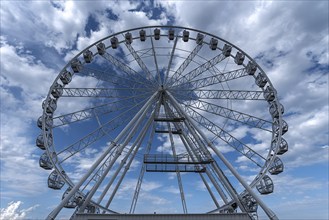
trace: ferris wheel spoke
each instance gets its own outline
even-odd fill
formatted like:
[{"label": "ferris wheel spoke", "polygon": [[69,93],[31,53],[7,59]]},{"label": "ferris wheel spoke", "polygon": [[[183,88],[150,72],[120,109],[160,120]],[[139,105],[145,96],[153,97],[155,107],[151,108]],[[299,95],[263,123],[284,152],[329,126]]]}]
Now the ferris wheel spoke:
[{"label": "ferris wheel spoke", "polygon": [[81,139],[70,145],[63,150],[62,150],[56,155],[61,156],[59,155],[64,154],[64,156],[59,163],[62,163],[68,159],[92,144],[106,135],[110,132],[116,129],[122,125],[128,122],[131,117],[133,116],[132,111],[142,104],[143,103],[140,103],[125,111],[97,129],[85,136]]},{"label": "ferris wheel spoke", "polygon": [[141,87],[145,87],[148,85],[143,81],[139,81],[137,80],[133,77],[127,77],[119,74],[113,70],[109,71],[105,70],[99,70],[95,69],[85,66],[83,66],[83,67],[79,73],[88,76],[96,78],[96,79],[104,81],[120,87],[124,86],[128,88],[131,87],[136,87],[137,84]]},{"label": "ferris wheel spoke", "polygon": [[173,86],[181,84],[184,84],[189,82],[206,71],[222,61],[226,58],[227,58],[224,54],[220,54],[202,64],[198,67],[182,76],[178,77],[174,83],[173,82]]},{"label": "ferris wheel spoke", "polygon": [[[140,92],[145,92],[139,95],[148,95],[152,93],[152,92],[145,88],[128,88],[124,89],[110,88],[62,88],[63,93],[61,97],[84,97],[105,98],[126,98],[131,97],[131,94],[127,93],[128,92],[133,92],[131,91]],[[119,94],[122,93],[124,94]]]},{"label": "ferris wheel spoke", "polygon": [[225,82],[243,77],[248,76],[249,74],[246,68],[241,68],[243,69],[239,69],[230,71],[224,73],[220,73],[217,75],[209,76],[202,78],[190,81],[182,82],[184,83],[174,85],[170,88],[171,90],[176,89],[187,89],[191,88],[198,89],[212,85],[213,85]]},{"label": "ferris wheel spoke", "polygon": [[146,96],[134,96],[116,101],[96,106],[78,111],[77,111],[70,113],[53,117],[53,128],[62,126],[76,122],[90,119],[90,118],[98,116],[107,114],[113,112],[120,111],[133,106],[136,103],[143,101],[148,96],[144,95]]},{"label": "ferris wheel spoke", "polygon": [[218,138],[219,138],[226,143],[231,147],[239,152],[245,156],[258,166],[260,167],[265,164],[266,160],[264,157],[240,141],[229,133],[224,130],[208,119],[201,115],[201,114],[190,108],[184,108],[184,109],[188,115],[192,117],[194,121],[195,121],[212,133]]},{"label": "ferris wheel spoke", "polygon": [[172,94],[176,96],[177,97],[182,96],[186,98],[188,100],[192,100],[196,98],[201,99],[220,99],[241,100],[265,100],[261,95],[264,93],[261,91],[251,91],[231,90],[205,90],[199,89],[195,90],[192,89],[188,90],[172,90]]},{"label": "ferris wheel spoke", "polygon": [[146,77],[143,77],[153,85],[155,85],[154,81],[155,81],[154,77],[153,76],[143,61],[134,49],[131,44],[127,43],[125,43],[126,46],[137,62],[140,67],[146,75]]},{"label": "ferris wheel spoke", "polygon": [[180,66],[175,72],[169,79],[167,84],[170,86],[178,80],[181,76],[184,71],[190,63],[198,53],[201,49],[203,45],[202,43],[198,44],[197,45],[193,50],[183,62]]},{"label": "ferris wheel spoke", "polygon": [[126,64],[120,60],[116,58],[110,54],[106,52],[101,56],[104,58],[114,65],[117,68],[125,73],[129,78],[133,78],[137,82],[140,84],[147,86],[151,86],[147,83],[152,83],[152,81],[138,72],[133,69]]},{"label": "ferris wheel spoke", "polygon": [[164,80],[163,84],[166,85],[168,81],[169,73],[169,72],[171,68],[172,63],[175,52],[178,39],[178,37],[176,36],[173,47],[171,51],[170,58],[168,64],[167,69]]},{"label": "ferris wheel spoke", "polygon": [[158,83],[159,85],[163,85],[162,79],[159,71],[158,62],[156,57],[156,53],[154,45],[153,39],[154,38],[150,37],[151,41],[153,56],[156,69],[156,74],[158,78]]},{"label": "ferris wheel spoke", "polygon": [[183,106],[197,109],[216,115],[245,124],[252,127],[261,129],[270,132],[272,132],[272,122],[253,116],[234,110],[221,106],[201,100],[196,101],[198,102],[188,102],[185,104],[183,104]]}]

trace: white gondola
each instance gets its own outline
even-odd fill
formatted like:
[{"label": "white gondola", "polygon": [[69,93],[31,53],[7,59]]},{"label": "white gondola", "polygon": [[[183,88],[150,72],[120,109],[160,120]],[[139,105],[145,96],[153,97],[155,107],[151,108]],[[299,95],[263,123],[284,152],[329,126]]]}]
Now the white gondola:
[{"label": "white gondola", "polygon": [[174,32],[176,32],[172,29],[169,29],[168,34],[168,36],[169,40],[173,40],[174,38]]},{"label": "white gondola", "polygon": [[[77,193],[75,193],[75,195],[70,198],[68,202],[63,206],[66,208],[74,208],[78,205],[80,205],[83,201],[83,197]],[[70,187],[66,189],[62,196],[62,200],[64,200],[67,195],[68,195],[71,190],[71,187]]]},{"label": "white gondola", "polygon": [[125,34],[125,39],[127,44],[131,44],[133,40],[132,38],[132,34],[129,32]]},{"label": "white gondola", "polygon": [[47,152],[44,152],[41,156],[39,160],[39,163],[40,167],[46,170],[50,170],[54,167],[53,166],[50,159],[47,154]]},{"label": "white gondola", "polygon": [[275,175],[279,174],[279,173],[283,172],[284,167],[283,163],[279,157],[275,157],[275,158],[272,164],[270,165],[269,170],[268,170],[270,174]]},{"label": "white gondola", "polygon": [[256,186],[257,189],[260,194],[269,194],[273,192],[274,190],[274,185],[272,180],[268,175],[264,175],[262,179],[260,180]]},{"label": "white gondola", "polygon": [[288,145],[287,141],[283,138],[281,136],[281,140],[279,145],[278,146],[277,139],[273,139],[271,148],[274,152],[275,151],[277,150],[277,154],[280,155],[281,155],[288,151]]},{"label": "white gondola", "polygon": [[185,30],[183,32],[183,40],[184,42],[188,42],[189,38],[189,31]]},{"label": "white gondola", "polygon": [[211,49],[212,50],[216,50],[217,49],[218,41],[217,39],[213,38],[211,38],[209,46]]},{"label": "white gondola", "polygon": [[[278,134],[279,130],[280,130],[279,119],[277,119],[275,118],[272,126],[274,127],[272,128],[275,133]],[[288,130],[288,125],[286,121],[282,120],[282,134],[280,135],[284,135]]]},{"label": "white gondola", "polygon": [[204,37],[204,35],[200,33],[198,33],[196,39],[196,43],[198,44],[202,44]]},{"label": "white gondola", "polygon": [[248,194],[242,197],[242,202],[245,208],[248,213],[252,213],[256,212],[258,208],[258,204],[257,201],[250,195]]},{"label": "white gondola", "polygon": [[279,155],[281,155],[288,151],[288,145],[287,141],[283,138],[281,138],[281,143],[280,141],[279,149],[277,153]]},{"label": "white gondola", "polygon": [[226,57],[230,56],[232,50],[232,46],[231,46],[227,44],[225,44],[222,51],[223,55]]},{"label": "white gondola", "polygon": [[43,134],[41,134],[37,137],[36,142],[36,146],[38,146],[41,150],[45,150],[46,149],[45,146],[45,141],[47,141],[49,142],[47,142],[48,146],[52,144],[53,138],[51,133],[50,133],[46,135],[46,140],[43,138]]},{"label": "white gondola", "polygon": [[42,120],[43,116],[40,116],[37,121],[37,125],[41,130],[42,128]]},{"label": "white gondola", "polygon": [[155,40],[159,40],[160,38],[160,29],[156,28],[154,31],[154,36]]},{"label": "white gondola", "polygon": [[93,54],[90,50],[86,50],[83,54],[84,59],[86,63],[91,63],[91,62],[93,58]]},{"label": "white gondola", "polygon": [[40,148],[41,150],[45,150],[46,148],[45,149],[45,144],[43,136],[43,134],[41,134],[37,137],[36,142],[36,146]]},{"label": "white gondola", "polygon": [[250,61],[249,61],[246,67],[246,70],[249,75],[254,75],[255,71],[256,73],[257,67],[257,66],[254,62]]},{"label": "white gondola", "polygon": [[140,39],[141,41],[145,41],[146,39],[146,34],[145,30],[141,29],[143,30],[140,30],[139,35],[140,33]]},{"label": "white gondola", "polygon": [[267,79],[265,75],[261,72],[257,75],[257,76],[255,80],[256,84],[260,87],[263,88],[266,84],[267,83]]},{"label": "white gondola", "polygon": [[71,65],[72,70],[76,73],[81,71],[82,67],[81,61],[77,59],[73,59],[75,60],[72,60]]},{"label": "white gondola", "polygon": [[63,94],[63,85],[60,84],[56,82],[56,83],[53,88],[51,92],[52,96],[57,99]]},{"label": "white gondola", "polygon": [[56,190],[60,190],[64,185],[65,183],[64,179],[60,176],[56,170],[55,170],[49,175],[48,180],[48,187]]},{"label": "white gondola", "polygon": [[284,107],[281,103],[280,106],[279,104],[280,108],[277,107],[277,103],[275,102],[273,102],[270,104],[269,111],[273,118],[277,118],[279,117],[279,113],[280,111],[282,115],[284,112]]},{"label": "white gondola", "polygon": [[241,52],[238,51],[236,54],[235,58],[234,59],[235,63],[239,65],[242,65],[245,58],[245,55]]},{"label": "white gondola", "polygon": [[111,46],[114,50],[115,49],[118,47],[118,38],[117,37],[113,37],[110,39],[111,45]]},{"label": "white gondola", "polygon": [[70,72],[66,70],[64,70],[61,74],[60,79],[64,85],[66,85],[71,82],[72,78],[72,76],[71,72]]},{"label": "white gondola", "polygon": [[44,109],[46,108],[46,112],[50,114],[51,114],[55,111],[57,107],[57,103],[56,99],[49,98],[49,99],[44,100],[42,106],[43,110]]},{"label": "white gondola", "polygon": [[267,86],[264,92],[264,98],[269,102],[273,101],[275,97],[274,90],[271,86]]},{"label": "white gondola", "polygon": [[96,47],[99,54],[100,55],[104,55],[106,51],[106,49],[105,44],[101,42],[102,43],[97,44],[97,46]]},{"label": "white gondola", "polygon": [[[46,125],[45,129],[47,130],[53,126],[53,120],[51,115],[46,114],[45,119],[45,127]],[[37,121],[37,125],[41,130],[42,128],[42,122],[43,116],[40,116]]]}]

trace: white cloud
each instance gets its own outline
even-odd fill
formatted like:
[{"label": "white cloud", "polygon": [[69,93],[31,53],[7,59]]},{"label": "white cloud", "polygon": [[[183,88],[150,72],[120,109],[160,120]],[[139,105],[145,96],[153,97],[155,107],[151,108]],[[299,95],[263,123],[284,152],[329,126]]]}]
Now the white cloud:
[{"label": "white cloud", "polygon": [[26,209],[21,209],[20,207],[23,203],[20,201],[15,201],[17,202],[11,201],[6,208],[1,208],[0,213],[0,220],[9,220],[7,219],[16,220],[21,220],[26,219],[27,215],[32,211],[36,209],[40,205],[35,205]]}]

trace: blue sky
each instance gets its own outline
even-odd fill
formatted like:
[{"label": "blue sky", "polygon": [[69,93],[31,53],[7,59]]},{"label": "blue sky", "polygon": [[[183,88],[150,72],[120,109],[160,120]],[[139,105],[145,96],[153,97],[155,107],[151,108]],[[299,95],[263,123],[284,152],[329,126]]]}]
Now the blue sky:
[{"label": "blue sky", "polygon": [[[172,25],[183,26],[202,30],[220,37],[238,46],[255,59],[268,75],[279,94],[280,100],[286,109],[284,119],[289,125],[289,132],[284,136],[289,144],[289,152],[281,156],[285,166],[285,171],[277,176],[272,176],[275,186],[274,193],[262,198],[281,219],[328,219],[328,120],[328,81],[329,77],[328,50],[329,35],[328,30],[328,1],[150,1],[98,1],[1,1],[1,81],[0,85],[1,107],[1,219],[43,219],[58,204],[65,189],[54,191],[47,187],[48,172],[39,167],[38,161],[42,151],[35,146],[35,139],[40,131],[36,126],[36,120],[42,113],[41,104],[55,78],[64,65],[80,51],[92,43],[113,33],[140,26],[157,25]],[[143,198],[138,206],[143,212],[143,204],[148,204],[148,210],[160,212],[182,212],[178,202],[177,185],[173,176],[155,174],[146,176]],[[188,203],[188,208],[198,207],[202,200],[203,207],[199,207],[205,211],[210,201],[199,181],[193,181],[191,174],[185,174],[187,196],[191,198]],[[99,153],[100,148],[76,158],[75,162],[83,171]],[[131,172],[121,192],[122,200],[114,204],[113,209],[124,203],[126,193],[133,190],[136,176]],[[83,108],[89,104],[85,100],[67,104],[67,110]],[[252,176],[244,168],[244,163],[235,164],[248,181]],[[98,83],[94,80],[85,80],[76,78],[76,86],[79,82],[91,87]],[[235,135],[245,137],[246,129],[242,127],[233,131]],[[168,140],[163,140],[163,145],[159,146],[159,152],[168,148]],[[71,215],[66,209],[58,216],[64,219]],[[68,136],[69,129],[61,129],[57,135]],[[138,161],[132,167],[138,172]],[[196,192],[201,196],[195,199]]]}]

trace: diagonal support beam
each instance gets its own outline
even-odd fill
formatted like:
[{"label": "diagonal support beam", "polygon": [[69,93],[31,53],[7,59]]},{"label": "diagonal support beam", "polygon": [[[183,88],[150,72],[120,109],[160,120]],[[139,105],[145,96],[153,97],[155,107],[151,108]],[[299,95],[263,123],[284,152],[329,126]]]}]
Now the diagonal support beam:
[{"label": "diagonal support beam", "polygon": [[180,66],[175,72],[169,79],[167,84],[170,86],[178,80],[181,76],[184,71],[190,63],[198,53],[201,49],[203,45],[204,44],[198,44],[188,56]]},{"label": "diagonal support beam", "polygon": [[190,108],[184,108],[185,112],[195,121],[201,125],[216,136],[243,155],[245,156],[257,165],[257,166],[262,167],[266,161],[266,159],[255,151],[243,143],[215,124],[194,110]]},{"label": "diagonal support beam", "polygon": [[258,196],[252,189],[244,180],[231,164],[218,149],[214,146],[203,132],[191,118],[186,114],[185,113],[183,109],[170,93],[167,92],[169,98],[172,103],[185,118],[186,116],[186,122],[190,123],[191,125],[200,135],[206,142],[208,147],[212,149],[229,170],[245,189],[257,202],[262,208],[268,217],[272,220],[278,220],[278,219],[274,212],[267,207],[267,206]]},{"label": "diagonal support beam", "polygon": [[187,107],[202,110],[206,112],[233,120],[247,125],[252,127],[261,129],[270,132],[272,132],[272,122],[253,116],[240,112],[221,106],[215,104],[200,100],[196,101],[198,102],[191,102],[183,105]]},{"label": "diagonal support beam", "polygon": [[133,112],[131,112],[143,103],[139,103],[141,104],[136,105],[129,109],[123,112],[119,115],[92,132],[59,152],[58,152],[57,156],[62,156],[62,158],[59,163],[63,163],[63,162],[92,144],[100,139],[110,132],[114,130],[126,122],[130,119]]},{"label": "diagonal support beam", "polygon": [[[119,74],[114,71],[102,71],[85,66],[84,65],[79,73],[79,75],[83,75],[92,77],[102,81],[110,83],[114,85],[118,85],[119,87],[124,86],[128,88],[135,87],[137,86],[135,85],[139,85],[139,87],[146,87],[147,85],[145,82],[145,80],[136,78],[136,76],[128,77]],[[124,84],[121,82],[125,82]]]},{"label": "diagonal support beam", "polygon": [[195,99],[197,97],[200,99],[223,99],[244,100],[266,100],[261,95],[264,93],[261,91],[251,91],[231,90],[200,90],[202,89],[195,90],[189,89],[191,90],[172,90],[172,94],[176,97],[180,97],[181,96],[185,98],[183,99],[191,100]]},{"label": "diagonal support beam", "polygon": [[[120,90],[121,89],[113,88],[64,88],[60,89],[57,90],[63,90],[63,93],[61,97],[84,97],[105,98],[127,98],[132,96],[130,94],[120,95],[118,94]],[[141,96],[145,95],[149,95],[153,92],[145,88],[139,88],[138,90],[144,92],[140,94]],[[138,89],[136,88],[127,88],[123,90],[130,92]]]},{"label": "diagonal support beam", "polygon": [[174,55],[178,39],[178,37],[176,36],[173,47],[171,53],[167,68],[166,74],[165,77],[163,84],[166,85],[168,81],[169,74],[172,63],[172,62]]},{"label": "diagonal support beam", "polygon": [[[185,197],[182,181],[180,173],[178,167],[176,167],[176,172],[178,183],[179,188],[181,197],[182,205],[184,214],[187,214],[187,209]],[[171,123],[167,122],[167,127],[169,131],[169,137],[172,150],[173,154],[173,157],[175,157],[177,156],[175,146],[173,137],[171,129],[170,124]],[[165,111],[168,118],[169,116],[169,119],[172,115],[171,116],[169,109],[168,111],[168,106],[165,105]]]},{"label": "diagonal support beam", "polygon": [[175,85],[184,84],[189,82],[206,71],[222,61],[226,58],[228,58],[223,54],[219,54],[206,62],[202,64],[198,67],[182,76],[176,79],[176,81],[172,84]]},{"label": "diagonal support beam", "polygon": [[148,82],[149,82],[154,85],[155,85],[154,78],[153,76],[143,61],[131,45],[132,44],[126,43],[125,44],[126,46],[132,55],[135,59],[142,70],[143,70],[144,74],[146,74],[146,77],[143,76],[143,78],[146,78]]},{"label": "diagonal support beam", "polygon": [[149,86],[149,82],[152,82],[150,79],[144,76],[130,67],[125,63],[108,53],[106,52],[101,56],[104,58],[114,65],[115,67],[125,73],[127,77],[126,77],[123,79],[129,80],[133,80],[138,83]]},{"label": "diagonal support beam", "polygon": [[141,102],[146,99],[146,96],[131,96],[131,97],[112,102],[97,106],[70,113],[53,117],[53,128],[69,124],[80,121],[89,119],[93,117],[95,117],[113,112],[126,109],[131,107],[137,103]]},{"label": "diagonal support beam", "polygon": [[126,133],[131,126],[140,118],[142,114],[150,105],[154,100],[158,94],[156,92],[145,104],[140,110],[128,124],[120,133],[112,143],[110,147],[105,150],[102,155],[99,156],[99,157],[84,175],[80,180],[72,189],[69,193],[53,211],[48,215],[46,219],[48,220],[52,220],[56,218],[56,217],[62,209],[67,202],[72,198],[82,185],[94,171],[99,165],[106,157],[111,150],[116,144],[116,142],[122,138]]},{"label": "diagonal support beam", "polygon": [[175,85],[170,87],[171,91],[173,89],[191,89],[189,88],[198,89],[203,88],[208,86],[217,84],[228,81],[247,76],[249,75],[245,67],[241,69],[234,70],[227,72],[218,74],[213,76],[209,76],[202,78],[190,81],[183,81],[185,82],[179,84],[175,84]]}]

